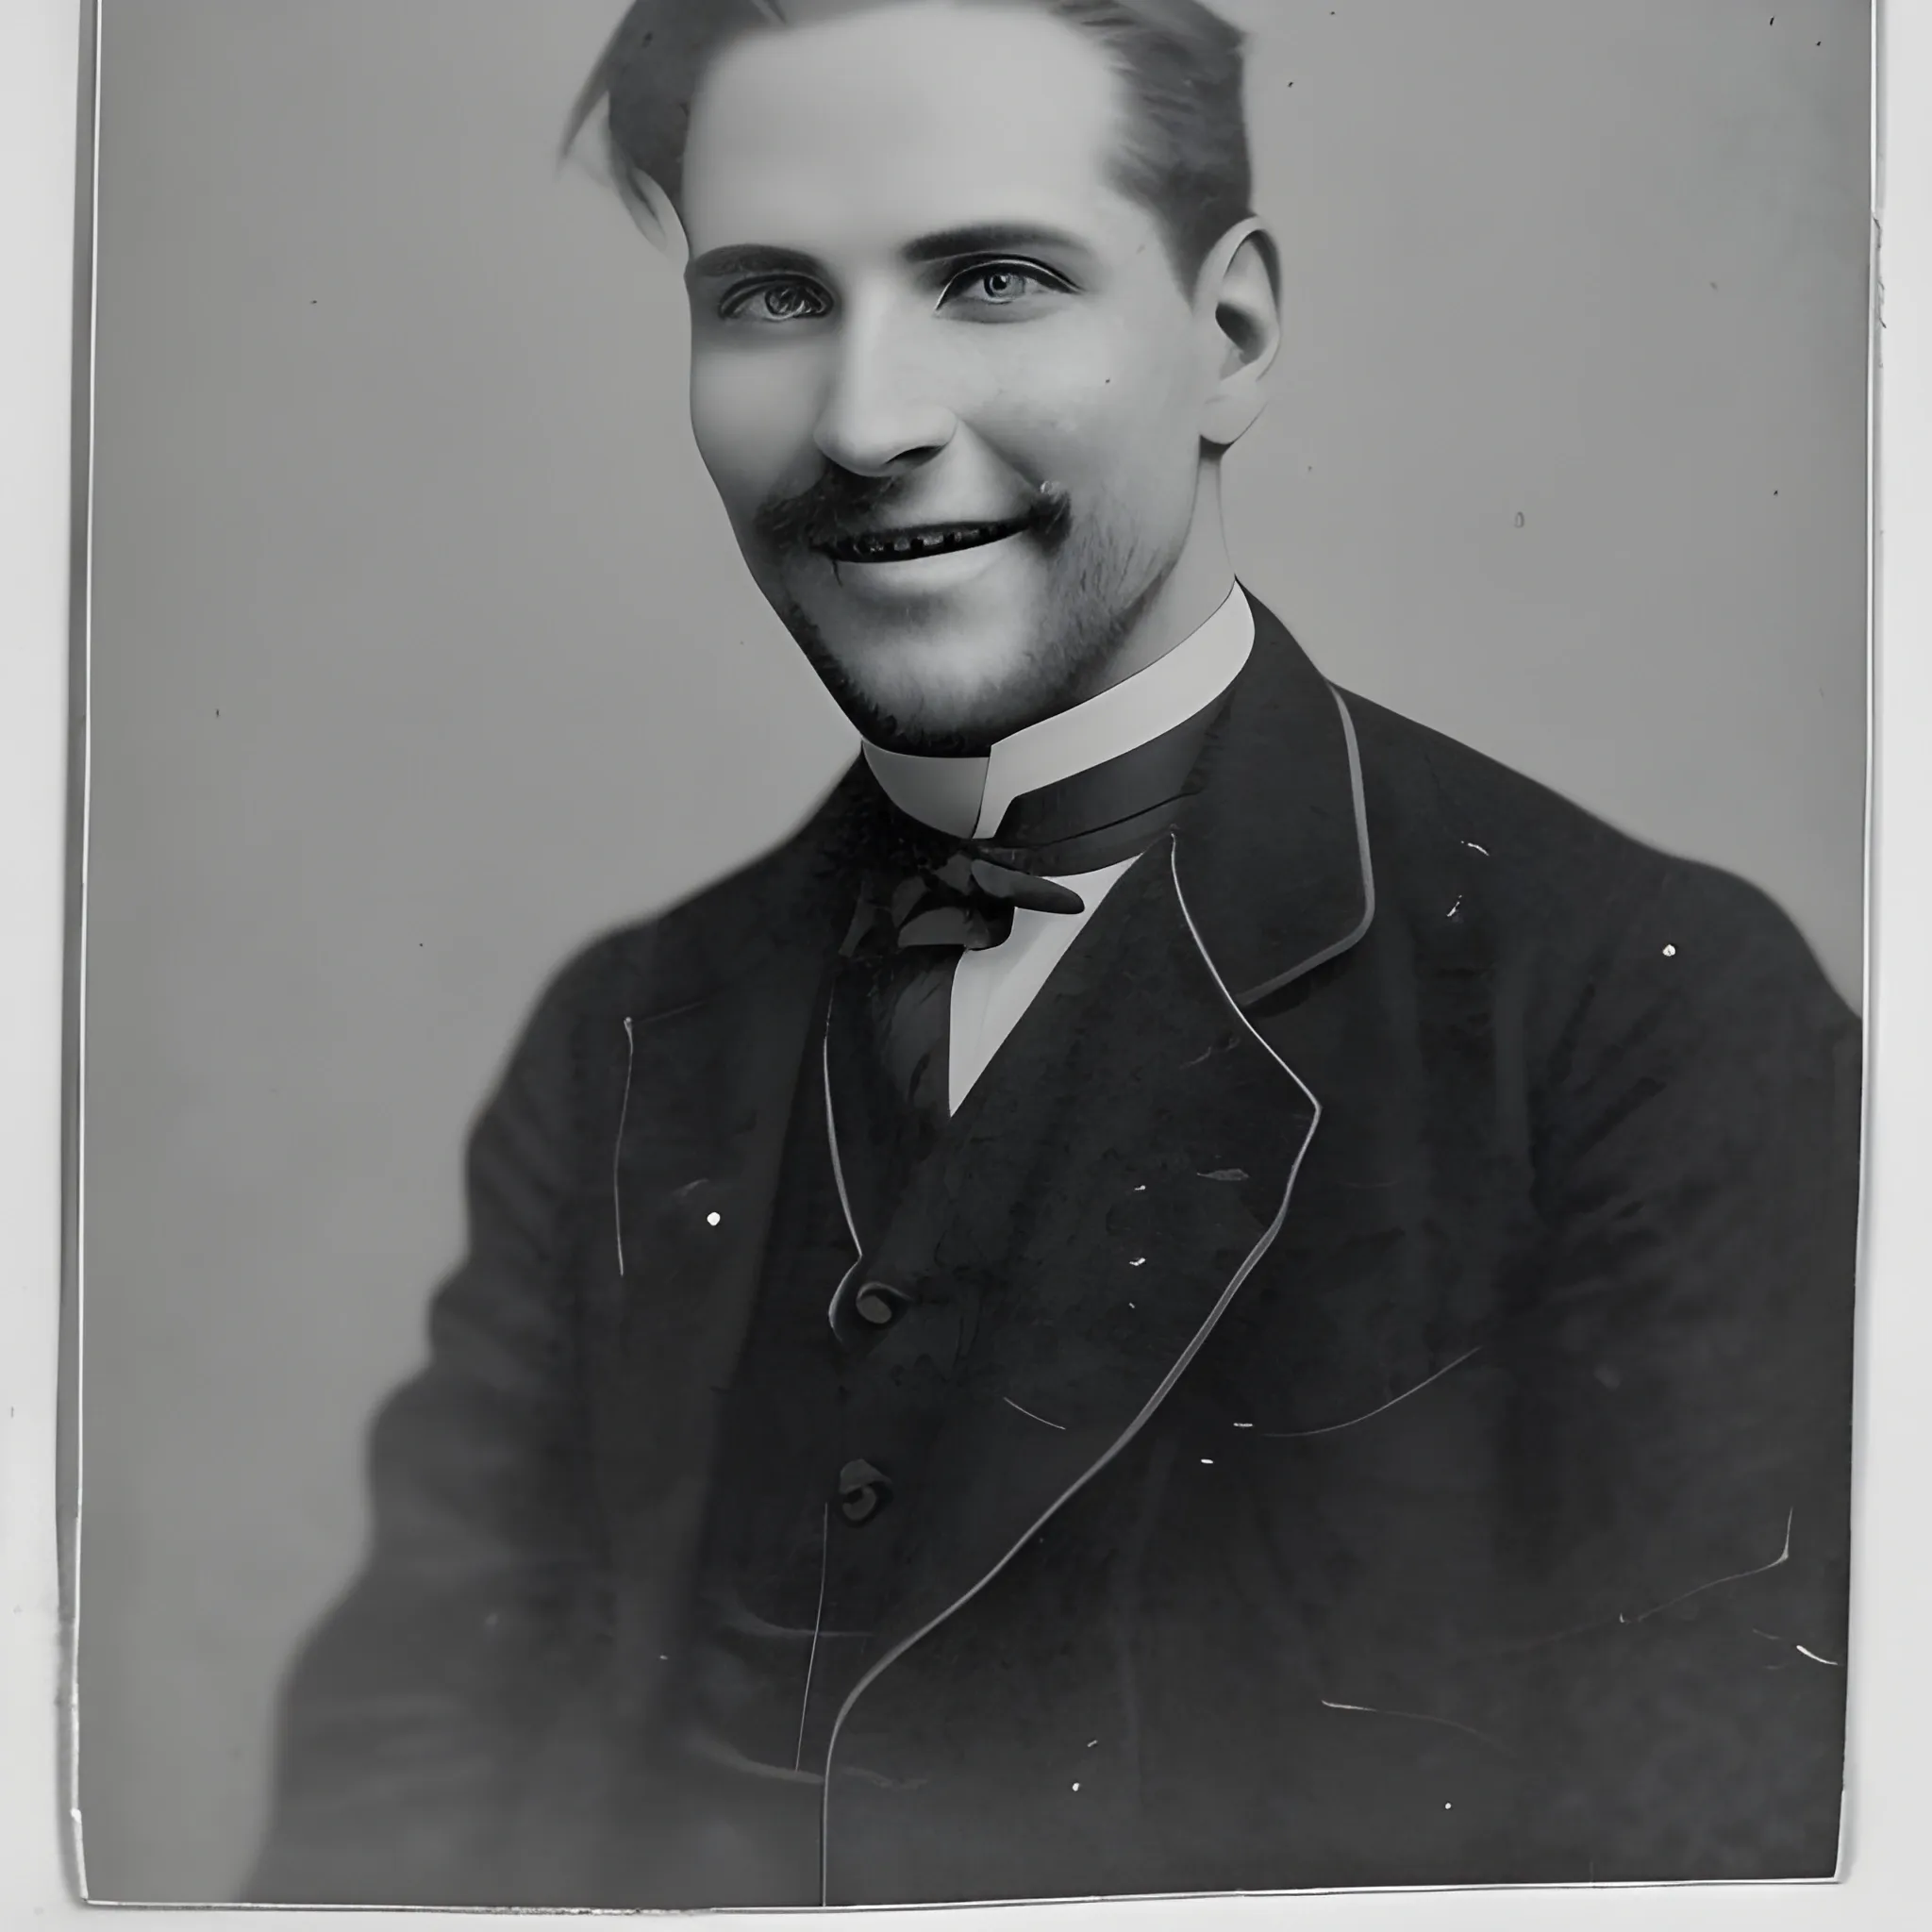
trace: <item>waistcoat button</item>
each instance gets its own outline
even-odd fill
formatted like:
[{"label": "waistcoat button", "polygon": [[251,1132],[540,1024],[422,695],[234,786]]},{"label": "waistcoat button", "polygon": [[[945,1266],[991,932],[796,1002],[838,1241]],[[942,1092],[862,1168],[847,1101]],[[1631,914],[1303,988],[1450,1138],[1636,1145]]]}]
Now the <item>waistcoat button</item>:
[{"label": "waistcoat button", "polygon": [[865,1323],[876,1327],[884,1327],[892,1323],[909,1299],[906,1294],[883,1282],[868,1281],[858,1289],[854,1298],[855,1310]]},{"label": "waistcoat button", "polygon": [[859,1525],[875,1515],[891,1496],[891,1484],[884,1473],[867,1460],[860,1458],[847,1463],[840,1473],[839,1492],[841,1514],[847,1522]]}]

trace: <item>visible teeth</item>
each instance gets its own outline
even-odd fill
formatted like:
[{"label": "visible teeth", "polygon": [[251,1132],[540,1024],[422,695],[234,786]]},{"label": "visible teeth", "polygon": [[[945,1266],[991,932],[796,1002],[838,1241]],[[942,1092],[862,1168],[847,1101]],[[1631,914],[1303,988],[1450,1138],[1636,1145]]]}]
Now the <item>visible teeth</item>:
[{"label": "visible teeth", "polygon": [[985,524],[892,533],[876,533],[849,539],[843,546],[844,554],[858,559],[876,560],[946,553],[991,541],[1004,533],[1002,525]]}]

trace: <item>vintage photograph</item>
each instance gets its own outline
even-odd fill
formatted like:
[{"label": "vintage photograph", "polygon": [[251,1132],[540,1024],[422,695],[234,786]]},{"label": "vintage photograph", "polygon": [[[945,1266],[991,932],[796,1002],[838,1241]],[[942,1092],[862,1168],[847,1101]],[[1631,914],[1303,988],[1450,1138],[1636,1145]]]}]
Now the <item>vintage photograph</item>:
[{"label": "vintage photograph", "polygon": [[77,1358],[76,1855],[90,1898],[130,1903],[685,1907],[878,1906],[1360,1888],[1828,1880],[1840,1874],[1863,1037],[1872,20],[1865,2],[1517,0],[103,0],[98,15]]}]

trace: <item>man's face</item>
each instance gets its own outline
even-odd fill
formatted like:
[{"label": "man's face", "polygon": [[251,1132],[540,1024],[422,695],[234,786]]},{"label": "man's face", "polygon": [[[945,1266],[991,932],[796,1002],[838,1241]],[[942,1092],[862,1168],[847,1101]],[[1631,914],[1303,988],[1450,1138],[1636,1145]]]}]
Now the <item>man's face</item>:
[{"label": "man's face", "polygon": [[697,441],[756,580],[844,707],[869,737],[904,749],[978,748],[1063,704],[1119,643],[1174,566],[1192,525],[1201,468],[1202,405],[1220,374],[1212,338],[1178,280],[1155,215],[1113,184],[1127,97],[1103,49],[1074,27],[1022,7],[909,0],[738,42],[712,63],[693,106],[681,209],[691,251],[692,417]]}]

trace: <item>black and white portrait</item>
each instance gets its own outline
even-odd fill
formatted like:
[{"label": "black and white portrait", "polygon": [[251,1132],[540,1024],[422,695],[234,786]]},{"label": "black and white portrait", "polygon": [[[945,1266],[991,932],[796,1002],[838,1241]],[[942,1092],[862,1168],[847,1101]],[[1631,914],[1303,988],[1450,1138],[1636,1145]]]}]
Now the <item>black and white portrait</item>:
[{"label": "black and white portrait", "polygon": [[100,15],[87,984],[77,1806],[97,1896],[344,1906],[820,1907],[1327,1889],[1830,1878],[1840,1861],[1861,1100],[1870,17],[1863,5],[1245,0],[108,0]]}]

